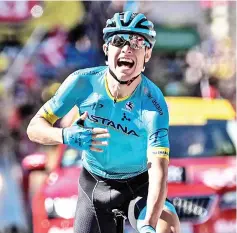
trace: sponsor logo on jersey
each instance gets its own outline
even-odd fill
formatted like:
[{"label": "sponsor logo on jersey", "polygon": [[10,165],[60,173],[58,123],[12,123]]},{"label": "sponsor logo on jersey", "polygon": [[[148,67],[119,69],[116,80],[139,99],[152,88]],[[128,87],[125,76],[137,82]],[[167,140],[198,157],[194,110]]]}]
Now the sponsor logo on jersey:
[{"label": "sponsor logo on jersey", "polygon": [[162,109],[156,99],[154,99],[154,98],[149,91],[147,94],[148,97],[151,101],[157,110],[160,115],[163,115],[163,113]]},{"label": "sponsor logo on jersey", "polygon": [[155,143],[157,142],[158,138],[160,138],[164,137],[168,135],[168,129],[164,128],[160,128],[162,129],[159,129],[154,133],[150,135],[149,140],[152,140],[154,144]]},{"label": "sponsor logo on jersey", "polygon": [[103,108],[105,106],[103,104],[97,103],[96,102],[92,104],[92,110],[96,109],[97,108]]},{"label": "sponsor logo on jersey", "polygon": [[127,101],[129,102],[126,102],[125,107],[127,110],[132,111],[134,107],[134,105],[131,101]]},{"label": "sponsor logo on jersey", "polygon": [[154,155],[158,155],[159,157],[159,155],[164,156],[168,156],[169,155],[169,151],[165,150],[167,149],[163,149],[161,150],[154,151],[152,152]]},{"label": "sponsor logo on jersey", "polygon": [[46,103],[42,108],[42,117],[45,119],[52,125],[59,119],[53,112],[49,105]]},{"label": "sponsor logo on jersey", "polygon": [[131,121],[131,119],[127,117],[125,113],[123,113],[123,117],[120,119],[123,121],[127,120],[125,121]]},{"label": "sponsor logo on jersey", "polygon": [[148,151],[148,156],[155,156],[157,157],[169,159],[169,148],[165,147],[151,147],[153,148],[149,148]]},{"label": "sponsor logo on jersey", "polygon": [[77,75],[96,75],[104,73],[100,70],[97,70],[93,68],[84,68],[86,69],[78,70],[76,71],[71,74],[72,76]]},{"label": "sponsor logo on jersey", "polygon": [[98,116],[92,115],[88,115],[88,119],[93,122],[96,123],[104,125],[120,131],[128,135],[133,135],[139,137],[139,135],[133,130],[128,129],[128,127],[126,126],[124,126],[120,124],[118,124],[113,121],[109,119]]}]

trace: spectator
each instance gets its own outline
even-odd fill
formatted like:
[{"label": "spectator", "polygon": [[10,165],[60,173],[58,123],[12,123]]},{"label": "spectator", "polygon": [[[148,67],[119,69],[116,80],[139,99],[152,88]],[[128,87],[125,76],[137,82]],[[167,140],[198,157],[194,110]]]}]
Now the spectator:
[{"label": "spectator", "polygon": [[67,42],[64,50],[65,56],[64,67],[66,66],[69,70],[70,71],[78,69],[83,69],[83,68],[96,66],[104,63],[104,57],[100,54],[98,49],[93,45],[89,37],[86,33],[86,27],[87,26],[78,24],[69,32]]},{"label": "spectator", "polygon": [[38,74],[43,80],[43,81],[47,82],[53,79],[57,78],[60,72],[58,70],[59,66],[64,60],[64,53],[63,55],[66,38],[66,33],[63,29],[59,27],[56,27],[50,31],[49,32],[45,37],[40,45],[38,50],[36,66]]}]

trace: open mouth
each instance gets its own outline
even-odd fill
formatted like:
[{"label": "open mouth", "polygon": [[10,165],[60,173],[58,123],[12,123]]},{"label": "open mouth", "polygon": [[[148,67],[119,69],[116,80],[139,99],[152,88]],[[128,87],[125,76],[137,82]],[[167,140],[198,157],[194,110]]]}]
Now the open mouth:
[{"label": "open mouth", "polygon": [[117,65],[120,67],[132,68],[134,65],[134,61],[130,59],[126,58],[119,58],[117,62]]}]

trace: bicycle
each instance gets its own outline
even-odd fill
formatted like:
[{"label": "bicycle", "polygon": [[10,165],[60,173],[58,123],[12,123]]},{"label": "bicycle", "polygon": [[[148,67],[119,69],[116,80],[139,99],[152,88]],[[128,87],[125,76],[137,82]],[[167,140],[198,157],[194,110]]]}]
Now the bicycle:
[{"label": "bicycle", "polygon": [[125,220],[128,218],[124,215],[123,211],[121,211],[117,209],[113,209],[112,211],[114,215],[114,219],[116,224],[116,233],[126,233],[124,232],[125,226]]}]

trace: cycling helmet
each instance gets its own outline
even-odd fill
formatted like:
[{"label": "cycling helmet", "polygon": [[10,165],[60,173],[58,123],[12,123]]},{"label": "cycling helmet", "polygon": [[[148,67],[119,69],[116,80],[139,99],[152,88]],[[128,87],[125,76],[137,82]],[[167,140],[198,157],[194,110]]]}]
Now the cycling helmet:
[{"label": "cycling helmet", "polygon": [[155,43],[156,32],[155,32],[153,23],[147,19],[145,15],[141,13],[134,13],[130,11],[126,11],[126,12],[119,13],[115,13],[113,17],[113,18],[107,20],[106,25],[106,26],[103,30],[103,39],[104,39],[106,43],[110,37],[116,34],[128,33],[129,34],[138,34],[142,36],[150,43],[152,49]]}]

